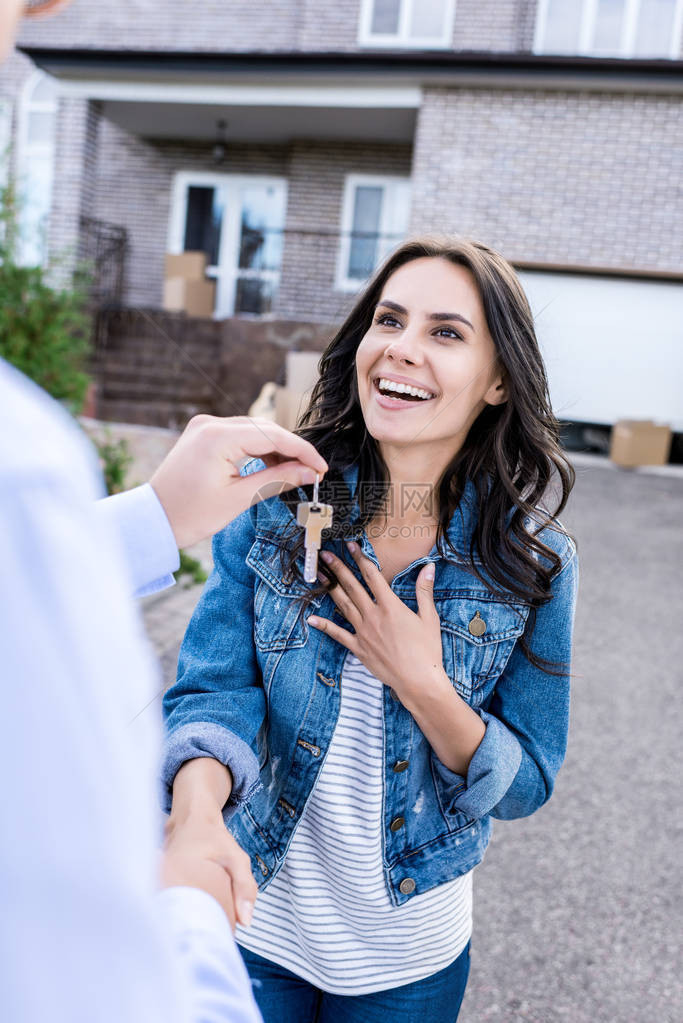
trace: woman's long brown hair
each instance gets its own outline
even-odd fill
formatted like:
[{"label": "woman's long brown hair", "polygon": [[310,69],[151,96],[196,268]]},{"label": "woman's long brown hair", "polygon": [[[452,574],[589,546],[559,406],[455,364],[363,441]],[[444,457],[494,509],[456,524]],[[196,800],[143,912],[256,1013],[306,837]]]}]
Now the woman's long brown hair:
[{"label": "woman's long brown hair", "polygon": [[[558,528],[554,520],[565,506],[574,481],[574,472],[559,444],[559,425],[551,409],[546,373],[536,337],[531,309],[513,267],[495,251],[477,241],[418,239],[403,244],[382,265],[323,354],[319,364],[320,376],[296,432],[312,443],[331,467],[321,486],[320,500],[334,494],[336,534],[350,535],[369,524],[377,509],[377,494],[388,491],[389,473],[376,443],[366,429],[358,397],[355,363],[356,350],[370,326],[386,282],[398,268],[418,258],[440,258],[467,269],[475,281],[506,384],[507,400],[501,405],[485,407],[473,424],[464,443],[443,474],[438,485],[439,522],[436,543],[446,556],[459,554],[448,541],[447,528],[462,499],[467,482],[471,480],[476,496],[476,521],[466,559],[468,569],[507,601],[514,600],[530,606],[530,627],[521,644],[531,662],[550,671],[553,665],[530,652],[529,641],[537,608],[551,598],[551,580],[561,565],[561,558],[536,535],[543,526]],[[296,562],[304,542],[300,528],[284,536],[283,569],[288,576],[300,575]],[[346,505],[339,498],[343,470],[357,461],[359,486]],[[351,507],[357,500],[361,515],[352,522]],[[292,508],[297,498],[290,494],[282,498]],[[372,493],[371,507],[364,503],[364,493]],[[324,585],[309,592],[311,596],[324,592]],[[334,579],[326,566],[320,566],[326,577]]]}]

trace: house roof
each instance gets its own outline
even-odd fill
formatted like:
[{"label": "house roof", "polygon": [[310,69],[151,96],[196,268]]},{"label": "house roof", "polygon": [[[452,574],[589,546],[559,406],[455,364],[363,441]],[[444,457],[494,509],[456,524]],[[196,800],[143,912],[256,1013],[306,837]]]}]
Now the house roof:
[{"label": "house roof", "polygon": [[528,53],[499,53],[432,51],[288,52],[264,52],[238,53],[193,51],[43,48],[23,45],[20,50],[45,71],[58,78],[72,81],[85,79],[160,80],[171,77],[176,82],[214,81],[227,78],[240,81],[272,79],[295,81],[334,81],[393,82],[406,85],[478,85],[492,87],[598,89],[637,91],[677,92],[683,90],[683,61],[666,59],[618,58],[540,55]]}]

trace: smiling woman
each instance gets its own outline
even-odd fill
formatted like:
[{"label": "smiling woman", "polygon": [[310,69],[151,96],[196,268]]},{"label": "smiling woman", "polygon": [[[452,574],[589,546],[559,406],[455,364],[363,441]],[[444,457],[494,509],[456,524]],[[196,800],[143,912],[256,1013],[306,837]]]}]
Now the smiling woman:
[{"label": "smiling woman", "polygon": [[[477,515],[469,555],[473,572],[481,562],[492,582],[533,605],[548,598],[551,576],[560,564],[538,536],[540,528],[562,512],[573,483],[573,471],[559,445],[559,426],[551,410],[547,381],[528,302],[514,270],[499,254],[479,242],[423,240],[405,243],[384,263],[323,355],[320,378],[300,430],[327,458],[331,468],[320,493],[330,495],[341,467],[357,461],[363,485],[358,494],[360,524],[365,527],[383,517],[390,526],[392,497],[412,486],[432,488],[432,510],[439,525],[434,536],[448,545],[448,526],[468,485],[476,495]],[[413,403],[387,392],[405,384],[434,396]],[[292,546],[291,569],[299,556],[296,539]]]},{"label": "smiling woman", "polygon": [[[442,258],[421,258],[400,266],[386,284],[369,328],[358,347],[356,359],[359,400],[367,430],[380,445],[389,465],[407,457],[431,461],[438,472],[440,462],[444,468],[460,448],[472,424],[487,405],[497,405],[506,400],[501,371],[472,274],[464,267]],[[426,302],[434,304],[437,310],[455,304],[461,311],[451,313],[435,311]],[[419,419],[398,414],[406,410],[406,400]],[[389,295],[401,297],[401,302],[390,299]],[[407,443],[412,447],[409,453],[403,450]],[[401,445],[400,453],[395,450],[396,443]]]},{"label": "smiling woman", "polygon": [[335,531],[324,536],[318,585],[303,580],[303,538],[296,524],[296,495],[263,502],[214,538],[215,569],[182,643],[177,684],[165,696],[169,730],[164,767],[174,837],[186,847],[211,848],[223,856],[227,826],[248,855],[261,888],[251,927],[237,930],[265,1023],[318,1023],[374,1021],[454,1023],[469,972],[472,868],[482,859],[494,819],[530,815],[549,798],[564,755],[567,734],[569,662],[577,576],[575,547],[555,517],[566,501],[574,476],[561,451],[529,307],[513,270],[499,255],[480,243],[416,241],[399,248],[378,272],[321,358],[321,374],[299,431],[330,464],[319,498],[335,508]]}]

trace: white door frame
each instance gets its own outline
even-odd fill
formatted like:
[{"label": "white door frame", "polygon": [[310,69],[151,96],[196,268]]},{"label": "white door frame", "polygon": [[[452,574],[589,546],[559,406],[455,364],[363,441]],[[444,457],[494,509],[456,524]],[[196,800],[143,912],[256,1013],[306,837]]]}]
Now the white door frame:
[{"label": "white door frame", "polygon": [[184,252],[184,233],[186,220],[188,188],[193,185],[225,189],[226,201],[219,246],[218,264],[207,267],[207,276],[216,279],[216,295],[215,318],[223,318],[234,314],[237,283],[238,277],[256,276],[266,278],[279,279],[279,271],[239,271],[238,262],[241,224],[239,202],[231,200],[240,195],[240,189],[245,186],[262,185],[266,187],[276,186],[282,188],[285,210],[287,199],[287,180],[281,177],[200,171],[178,171],[173,177],[167,246],[168,253],[178,254]]}]

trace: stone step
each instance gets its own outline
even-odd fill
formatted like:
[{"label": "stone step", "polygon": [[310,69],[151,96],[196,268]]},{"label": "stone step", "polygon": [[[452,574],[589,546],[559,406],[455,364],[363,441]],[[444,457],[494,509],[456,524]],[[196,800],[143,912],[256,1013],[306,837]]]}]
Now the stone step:
[{"label": "stone step", "polygon": [[212,343],[175,342],[164,338],[156,339],[134,338],[114,339],[95,354],[98,359],[104,359],[112,357],[121,358],[137,358],[147,361],[155,360],[166,361],[190,357],[198,361],[207,361],[216,359],[221,349],[220,345]]},{"label": "stone step", "polygon": [[107,333],[110,338],[134,336],[151,340],[163,336],[164,331],[174,338],[186,337],[190,331],[193,336],[205,338],[219,338],[223,329],[221,322],[210,319],[189,317],[182,313],[172,313],[151,309],[144,311],[122,311],[118,313],[109,313],[107,319]]},{"label": "stone step", "polygon": [[180,378],[176,380],[168,379],[165,374],[158,374],[156,380],[150,378],[142,379],[130,372],[117,375],[108,375],[100,380],[100,392],[103,398],[126,400],[159,400],[197,402],[204,402],[210,404],[218,392],[210,383],[199,376]]},{"label": "stone step", "polygon": [[164,401],[113,400],[101,397],[97,401],[97,418],[110,422],[116,422],[165,427],[173,429],[183,429],[190,418],[201,412],[211,412],[210,406],[200,403]]},{"label": "stone step", "polygon": [[182,360],[160,362],[159,360],[140,361],[112,355],[103,360],[99,360],[91,369],[100,380],[128,378],[155,382],[162,378],[169,381],[195,380],[209,382],[217,379],[216,363],[200,364],[194,361]]}]

